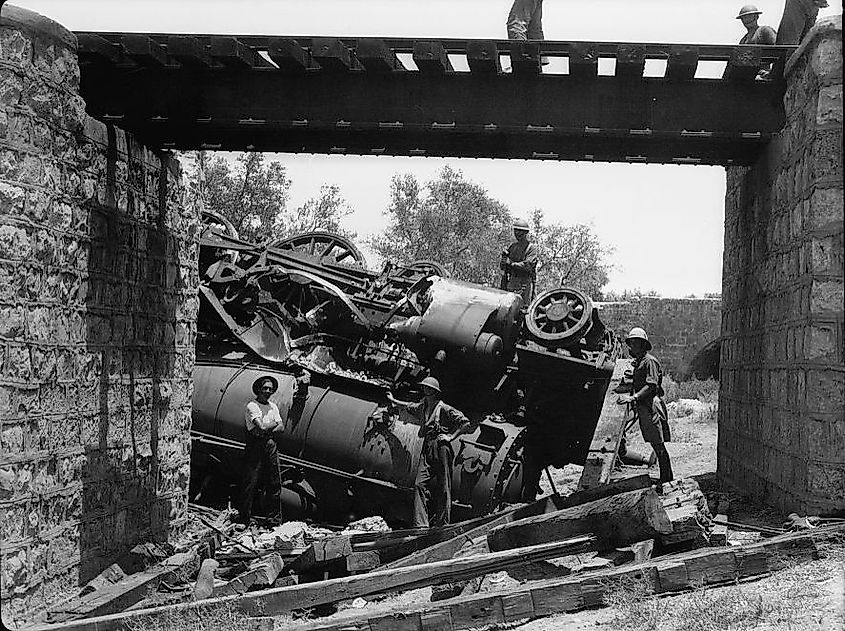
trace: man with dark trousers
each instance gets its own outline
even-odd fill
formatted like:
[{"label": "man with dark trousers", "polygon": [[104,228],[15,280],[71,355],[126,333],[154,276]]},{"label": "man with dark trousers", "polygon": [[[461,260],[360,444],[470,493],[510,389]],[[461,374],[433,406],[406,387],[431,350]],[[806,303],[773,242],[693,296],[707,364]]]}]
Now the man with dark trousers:
[{"label": "man with dark trousers", "polygon": [[536,276],[536,269],[538,261],[537,246],[529,241],[529,223],[523,219],[516,219],[513,224],[513,232],[515,240],[502,254],[500,265],[502,272],[501,289],[519,294],[523,299],[523,305],[526,310],[533,299]]},{"label": "man with dark trousers", "polygon": [[633,327],[625,341],[633,358],[632,393],[620,396],[618,400],[618,404],[631,404],[636,412],[642,434],[645,441],[651,444],[657,457],[660,473],[658,489],[662,490],[662,483],[673,481],[673,475],[669,455],[664,442],[669,438],[665,435],[664,426],[665,420],[663,416],[665,409],[662,402],[663,391],[662,386],[662,371],[659,361],[649,352],[652,348],[645,329],[638,327]]},{"label": "man with dark trousers", "polygon": [[543,40],[544,36],[542,24],[542,8],[543,0],[514,0],[506,22],[508,40]]},{"label": "man with dark trousers", "polygon": [[411,527],[422,528],[447,525],[450,520],[452,467],[454,456],[451,444],[459,435],[470,432],[471,423],[463,413],[442,401],[440,384],[435,377],[427,377],[420,382],[424,398],[416,404],[397,400],[389,392],[387,397],[394,405],[404,408],[422,422],[418,435],[424,439],[415,481],[414,513]]},{"label": "man with dark trousers", "polygon": [[251,517],[256,496],[259,492],[267,498],[264,509],[270,513],[280,514],[280,498],[281,484],[279,471],[277,446],[273,434],[282,424],[278,406],[268,399],[278,390],[278,382],[273,376],[264,376],[255,380],[252,387],[255,398],[245,404],[245,419],[246,431],[244,485],[239,517],[240,522],[248,525]]}]

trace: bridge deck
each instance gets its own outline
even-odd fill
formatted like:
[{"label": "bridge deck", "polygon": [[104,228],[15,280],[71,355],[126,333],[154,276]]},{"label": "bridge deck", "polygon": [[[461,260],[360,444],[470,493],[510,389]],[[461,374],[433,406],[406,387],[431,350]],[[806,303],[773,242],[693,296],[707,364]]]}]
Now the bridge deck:
[{"label": "bridge deck", "polygon": [[[795,47],[779,47],[487,40],[420,41],[396,39],[143,34],[82,32],[78,34],[83,94],[91,115],[132,131],[148,144],[164,148],[241,150],[374,155],[408,155],[646,162],[729,165],[750,163],[785,120],[777,83],[755,80],[758,69],[789,55]],[[706,66],[718,68],[717,78],[701,78]],[[541,57],[566,60],[541,66]]]}]

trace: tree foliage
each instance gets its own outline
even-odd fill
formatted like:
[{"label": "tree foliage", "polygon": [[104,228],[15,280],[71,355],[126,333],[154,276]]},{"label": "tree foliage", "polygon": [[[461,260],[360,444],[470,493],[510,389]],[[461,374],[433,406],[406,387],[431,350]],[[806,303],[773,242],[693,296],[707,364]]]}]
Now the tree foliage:
[{"label": "tree foliage", "polygon": [[507,208],[501,203],[491,198],[482,187],[465,179],[462,173],[447,166],[440,171],[435,179],[422,185],[412,174],[396,175],[391,180],[391,200],[386,212],[390,222],[385,230],[370,240],[370,247],[385,260],[404,264],[423,259],[433,260],[445,266],[453,278],[490,285],[498,284],[500,253],[509,241],[511,217]]},{"label": "tree foliage", "polygon": [[608,281],[608,276],[611,266],[607,261],[607,256],[613,251],[602,244],[591,225],[587,224],[566,225],[558,223],[546,223],[542,209],[535,209],[531,215],[532,239],[538,248],[537,282],[537,293],[554,287],[567,286],[582,290],[592,297],[600,298],[602,288]]},{"label": "tree foliage", "polygon": [[242,239],[258,243],[271,241],[315,230],[324,230],[351,235],[340,226],[341,219],[352,211],[343,199],[337,186],[323,184],[318,197],[310,199],[298,208],[288,208],[291,182],[283,165],[275,161],[266,161],[263,153],[249,152],[238,155],[234,166],[222,156],[212,158],[205,152],[197,152],[194,161],[194,168],[190,175],[194,188],[200,192],[206,208],[224,216],[233,224]]}]

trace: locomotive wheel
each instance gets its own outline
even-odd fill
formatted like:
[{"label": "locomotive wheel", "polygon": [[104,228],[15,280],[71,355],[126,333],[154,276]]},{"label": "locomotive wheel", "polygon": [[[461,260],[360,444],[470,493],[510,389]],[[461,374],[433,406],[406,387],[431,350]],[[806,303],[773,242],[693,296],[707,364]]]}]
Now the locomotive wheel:
[{"label": "locomotive wheel", "polygon": [[442,278],[449,278],[449,273],[441,264],[434,261],[422,259],[423,260],[417,260],[408,265],[406,269],[416,272],[421,272],[427,275],[436,275]]},{"label": "locomotive wheel", "polygon": [[542,344],[553,347],[562,347],[574,345],[587,333],[591,325],[592,305],[590,298],[585,294],[573,288],[559,288],[544,292],[532,302],[526,315],[526,324],[531,335]]},{"label": "locomotive wheel", "polygon": [[280,240],[270,244],[270,247],[298,252],[317,257],[323,262],[351,265],[364,268],[366,264],[364,256],[351,241],[340,235],[323,231],[315,231]]},{"label": "locomotive wheel", "polygon": [[231,222],[224,216],[214,211],[208,210],[203,210],[201,218],[204,225],[217,230],[231,237],[240,238],[237,230]]}]

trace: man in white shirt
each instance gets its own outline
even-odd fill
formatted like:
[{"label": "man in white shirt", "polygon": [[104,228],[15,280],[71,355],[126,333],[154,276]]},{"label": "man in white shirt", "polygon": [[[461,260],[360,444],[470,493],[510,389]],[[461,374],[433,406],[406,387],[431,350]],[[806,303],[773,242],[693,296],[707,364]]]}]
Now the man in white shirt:
[{"label": "man in white shirt", "polygon": [[280,494],[281,484],[279,472],[277,448],[273,433],[282,423],[277,405],[268,398],[278,390],[278,381],[272,376],[262,376],[253,383],[254,400],[247,402],[245,409],[246,441],[245,448],[245,471],[243,492],[239,518],[240,523],[249,524],[256,495],[259,489],[266,498],[264,509],[271,514],[277,514],[280,518]]}]

